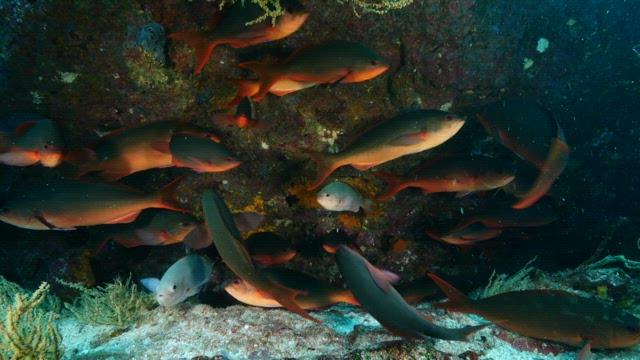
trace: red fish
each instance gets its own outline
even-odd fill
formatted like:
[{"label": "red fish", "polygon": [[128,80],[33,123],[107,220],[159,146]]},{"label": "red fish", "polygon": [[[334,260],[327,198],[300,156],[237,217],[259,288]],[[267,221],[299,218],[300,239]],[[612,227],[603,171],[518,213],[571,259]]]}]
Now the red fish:
[{"label": "red fish", "polygon": [[453,311],[477,314],[508,330],[527,336],[539,339],[554,341],[582,348],[577,358],[585,359],[590,355],[590,348],[612,349],[629,347],[640,343],[640,319],[625,311],[616,308],[612,305],[594,299],[578,296],[567,292],[555,290],[533,290],[508,292],[477,300],[470,299],[438,276],[431,274],[429,275],[448,297],[449,301],[436,306]]},{"label": "red fish", "polygon": [[282,5],[284,9],[284,14],[278,17],[273,24],[267,21],[254,23],[251,22],[264,14],[264,9],[252,2],[237,2],[225,9],[210,29],[203,31],[190,30],[173,33],[168,36],[172,39],[185,42],[195,50],[195,74],[199,74],[210,59],[213,49],[220,45],[228,45],[234,48],[242,48],[271,41],[282,39],[294,33],[302,26],[309,16],[300,3],[294,0],[283,0]]},{"label": "red fish", "polygon": [[385,72],[390,67],[381,57],[372,50],[360,43],[345,41],[330,41],[319,45],[302,49],[294,53],[285,61],[275,64],[269,64],[253,61],[239,64],[239,66],[252,70],[260,76],[260,86],[258,91],[252,95],[252,99],[260,101],[278,84],[286,89],[272,90],[279,94],[288,93],[303,88],[318,84],[355,83],[370,80]]},{"label": "red fish", "polygon": [[473,156],[465,159],[448,159],[437,162],[417,171],[412,171],[410,176],[404,179],[399,178],[387,173],[379,172],[374,174],[389,183],[389,189],[377,198],[382,201],[389,199],[399,192],[410,187],[420,188],[425,194],[443,192],[456,192],[462,196],[472,192],[490,190],[503,187],[511,182],[515,177],[512,169],[497,160],[483,156]]},{"label": "red fish", "polygon": [[551,113],[537,104],[521,100],[513,100],[511,101],[502,101],[488,105],[477,115],[480,121],[490,135],[519,156],[532,164],[539,170],[540,174],[529,191],[512,208],[523,209],[532,205],[545,195],[553,183],[566,167],[570,151],[562,130]]}]

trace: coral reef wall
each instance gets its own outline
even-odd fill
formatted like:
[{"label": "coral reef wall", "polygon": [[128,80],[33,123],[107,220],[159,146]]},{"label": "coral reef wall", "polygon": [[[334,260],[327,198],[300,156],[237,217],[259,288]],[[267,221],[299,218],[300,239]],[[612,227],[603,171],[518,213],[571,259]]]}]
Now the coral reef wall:
[{"label": "coral reef wall", "polygon": [[[311,17],[301,30],[285,40],[244,49],[215,48],[212,60],[200,76],[192,75],[192,51],[165,38],[169,32],[206,25],[217,6],[215,2],[119,0],[93,1],[68,0],[30,1],[11,0],[0,6],[0,15],[9,26],[0,28],[0,118],[15,113],[36,113],[58,121],[68,145],[81,146],[96,140],[95,131],[166,119],[183,119],[218,131],[231,149],[243,160],[243,166],[229,173],[208,175],[189,174],[180,189],[180,200],[199,214],[199,194],[203,188],[220,188],[233,211],[250,210],[267,215],[263,227],[295,240],[302,253],[294,265],[336,281],[336,271],[329,257],[321,255],[318,244],[329,231],[339,228],[358,243],[372,262],[401,273],[407,281],[429,269],[454,275],[464,273],[470,282],[484,283],[493,268],[516,269],[538,254],[540,264],[551,269],[578,265],[599,247],[637,257],[638,213],[629,204],[640,203],[639,179],[628,165],[638,163],[640,57],[633,49],[638,40],[640,3],[601,1],[416,0],[412,5],[385,15],[363,14],[358,18],[350,6],[324,1],[306,1]],[[411,190],[365,214],[337,215],[320,211],[303,188],[313,177],[315,168],[301,153],[301,149],[323,150],[345,146],[360,131],[407,108],[441,108],[470,115],[474,106],[505,96],[535,99],[550,109],[562,125],[573,151],[569,165],[552,193],[561,210],[562,220],[541,229],[511,231],[486,247],[464,251],[432,241],[424,234],[426,228],[451,226],[462,215],[491,202],[509,202],[503,194],[454,199],[448,195],[425,196]],[[225,128],[212,119],[235,94],[233,79],[253,76],[235,66],[243,60],[279,58],[304,45],[339,38],[364,42],[392,61],[389,73],[363,84],[311,88],[283,98],[270,97],[256,105],[257,118],[267,126],[257,129]],[[57,277],[88,284],[112,280],[116,274],[156,275],[184,253],[182,246],[126,250],[110,244],[100,255],[91,259],[88,253],[100,241],[100,234],[88,228],[69,233],[24,231],[0,223],[0,274],[29,287]],[[478,123],[469,123],[457,137],[439,149],[385,165],[384,170],[400,171],[428,158],[446,154],[493,153],[510,161],[513,156],[489,140]],[[16,191],[12,184],[41,184],[64,173],[64,168],[46,171],[40,168],[13,169],[2,167],[2,190]],[[125,182],[136,187],[156,188],[185,171],[170,169],[132,175]],[[384,185],[367,173],[344,168],[337,173],[366,194],[378,193]],[[548,49],[540,53],[536,48],[541,37],[549,41]]]}]

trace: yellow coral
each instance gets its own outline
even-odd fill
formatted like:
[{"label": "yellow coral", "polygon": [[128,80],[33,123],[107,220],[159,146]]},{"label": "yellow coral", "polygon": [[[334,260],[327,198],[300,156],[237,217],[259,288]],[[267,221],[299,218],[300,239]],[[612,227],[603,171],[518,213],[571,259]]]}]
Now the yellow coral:
[{"label": "yellow coral", "polygon": [[79,299],[73,304],[64,304],[67,308],[80,322],[99,325],[109,325],[114,326],[120,329],[124,329],[139,319],[145,312],[153,307],[155,303],[154,299],[149,295],[139,291],[136,285],[131,283],[130,278],[124,281],[117,279],[112,283],[99,287],[91,289],[87,288],[80,284],[66,282],[59,279],[60,283],[81,292]]},{"label": "yellow coral", "polygon": [[[275,26],[276,20],[278,17],[284,14],[284,9],[281,4],[279,0],[251,0],[251,2],[255,4],[261,8],[264,12],[264,14],[253,20],[245,24],[247,25],[251,25],[265,21],[267,19],[271,19],[272,25]],[[221,0],[219,6],[220,10],[229,4],[233,4],[236,0]],[[244,7],[244,0],[241,1]]]},{"label": "yellow coral", "polygon": [[29,296],[20,292],[16,292],[14,303],[5,309],[5,319],[4,324],[0,324],[0,359],[29,360],[59,359],[63,356],[60,347],[61,337],[54,323],[54,313],[46,313],[37,307],[46,299],[49,288],[49,284],[43,282],[37,290]]},{"label": "yellow coral", "polygon": [[385,14],[390,11],[403,8],[413,3],[413,0],[337,0],[340,4],[351,3],[355,14],[358,16],[360,16],[357,10],[358,8],[365,12],[380,14]]}]

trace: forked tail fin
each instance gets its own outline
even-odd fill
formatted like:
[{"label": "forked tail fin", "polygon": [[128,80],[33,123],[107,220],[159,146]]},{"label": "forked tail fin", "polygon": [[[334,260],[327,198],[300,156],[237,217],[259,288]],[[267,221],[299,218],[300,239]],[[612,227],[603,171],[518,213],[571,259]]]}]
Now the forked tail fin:
[{"label": "forked tail fin", "polygon": [[445,294],[450,300],[444,303],[440,303],[435,305],[437,307],[442,308],[453,311],[471,313],[469,312],[473,312],[472,308],[473,304],[471,299],[470,299],[465,295],[450,284],[441,278],[434,274],[431,273],[427,274],[435,283]]},{"label": "forked tail fin", "polygon": [[267,95],[274,84],[278,81],[281,76],[279,71],[280,67],[276,64],[271,64],[254,61],[244,62],[239,64],[240,67],[248,69],[256,73],[260,77],[258,91],[252,95],[252,100],[261,101]]},{"label": "forked tail fin", "polygon": [[295,290],[284,286],[278,283],[271,282],[271,291],[269,292],[272,297],[285,308],[290,311],[299,315],[307,319],[315,322],[320,323],[320,320],[313,317],[306,311],[299,306],[295,300],[297,296],[306,294],[303,291]]},{"label": "forked tail fin", "polygon": [[381,171],[377,171],[372,174],[388,184],[387,188],[385,192],[377,197],[377,200],[384,201],[388,200],[404,189],[402,185],[402,179],[390,173]]},{"label": "forked tail fin", "polygon": [[175,195],[176,190],[185,177],[181,176],[171,182],[165,186],[160,190],[156,196],[158,202],[157,206],[160,208],[177,211],[186,212],[190,212],[177,202]]},{"label": "forked tail fin", "polygon": [[462,328],[456,329],[449,329],[447,335],[446,340],[461,341],[468,341],[471,336],[476,332],[491,324],[489,323],[473,326],[467,326]]},{"label": "forked tail fin", "polygon": [[320,153],[321,152],[306,151],[305,153],[310,156],[313,162],[315,162],[317,166],[317,171],[316,180],[306,188],[310,191],[316,189],[323,184],[328,177],[338,168],[342,166],[336,162],[334,157],[330,154]]},{"label": "forked tail fin", "polygon": [[201,32],[191,30],[187,30],[170,34],[169,36],[172,40],[183,41],[194,50],[195,56],[195,65],[194,72],[196,75],[200,74],[204,66],[209,62],[212,52],[216,45],[217,44],[206,39]]},{"label": "forked tail fin", "polygon": [[527,208],[534,204],[548,192],[554,182],[563,171],[567,164],[569,156],[569,148],[567,144],[559,138],[554,138],[547,157],[541,167],[539,176],[535,181],[531,189],[526,193],[522,199],[511,207],[519,210]]}]

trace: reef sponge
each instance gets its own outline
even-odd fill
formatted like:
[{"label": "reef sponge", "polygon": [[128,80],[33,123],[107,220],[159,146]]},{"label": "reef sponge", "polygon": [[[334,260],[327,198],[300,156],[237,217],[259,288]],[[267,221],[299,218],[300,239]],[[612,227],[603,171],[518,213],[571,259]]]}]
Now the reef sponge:
[{"label": "reef sponge", "polygon": [[137,286],[131,282],[130,278],[124,281],[118,278],[113,282],[106,285],[94,288],[87,288],[80,284],[67,282],[59,279],[58,281],[62,284],[78,291],[80,295],[73,304],[65,304],[65,306],[80,322],[89,324],[100,325],[108,325],[113,326],[119,329],[123,329],[129,326],[135,322],[147,311],[155,305],[155,301],[150,295],[138,290]]},{"label": "reef sponge", "polygon": [[58,359],[62,358],[61,337],[54,322],[55,313],[43,311],[40,307],[48,296],[49,284],[43,282],[33,294],[27,296],[22,289],[15,292],[15,298],[11,305],[0,308],[0,313],[4,313],[4,322],[0,324],[0,359],[25,360]]}]

